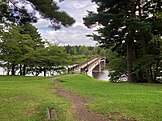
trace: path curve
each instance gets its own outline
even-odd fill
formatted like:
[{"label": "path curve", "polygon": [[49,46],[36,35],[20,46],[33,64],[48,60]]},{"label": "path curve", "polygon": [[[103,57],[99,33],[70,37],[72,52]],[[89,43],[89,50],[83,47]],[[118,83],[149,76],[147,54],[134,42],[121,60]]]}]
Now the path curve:
[{"label": "path curve", "polygon": [[111,121],[111,119],[107,117],[102,115],[95,112],[90,111],[86,108],[85,103],[91,101],[92,101],[92,99],[86,98],[81,98],[81,97],[74,94],[69,91],[67,91],[63,90],[63,88],[58,82],[54,81],[56,79],[50,79],[50,81],[54,82],[55,85],[57,89],[56,94],[57,92],[57,95],[69,100],[72,102],[72,107],[71,107],[74,112],[76,115],[77,121]]}]

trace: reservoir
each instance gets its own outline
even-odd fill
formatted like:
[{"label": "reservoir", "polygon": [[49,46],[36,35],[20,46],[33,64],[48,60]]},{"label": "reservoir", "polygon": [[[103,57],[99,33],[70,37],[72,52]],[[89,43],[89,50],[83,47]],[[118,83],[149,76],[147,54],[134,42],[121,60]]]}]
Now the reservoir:
[{"label": "reservoir", "polygon": [[[108,81],[110,77],[108,77],[108,74],[109,74],[108,70],[105,69],[104,70],[102,70],[102,72],[92,72],[88,74],[90,76],[98,80],[104,80],[104,81]],[[6,73],[4,72],[3,68],[0,67],[0,75],[5,75]],[[39,76],[44,76],[40,74]],[[30,76],[33,76],[33,75],[30,75]],[[28,76],[29,76],[29,75]]]},{"label": "reservoir", "polygon": [[111,78],[108,76],[109,74],[108,70],[104,69],[106,70],[102,70],[102,72],[94,72],[87,74],[90,76],[98,80],[102,80],[107,81]]}]

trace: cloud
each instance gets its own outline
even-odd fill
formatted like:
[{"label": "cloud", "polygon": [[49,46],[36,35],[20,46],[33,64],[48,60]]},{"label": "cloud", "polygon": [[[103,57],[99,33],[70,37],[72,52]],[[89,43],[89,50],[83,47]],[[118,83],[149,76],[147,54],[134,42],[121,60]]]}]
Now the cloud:
[{"label": "cloud", "polygon": [[64,0],[63,2],[59,3],[60,9],[61,10],[65,11],[74,18],[77,19],[75,20],[81,24],[83,24],[83,19],[81,19],[87,15],[87,10],[90,11],[96,11],[97,6],[94,2],[93,4],[90,0]]},{"label": "cloud", "polygon": [[92,30],[86,29],[85,27],[78,25],[76,26],[71,27],[67,28],[64,28],[56,31],[50,30],[48,30],[48,31],[44,29],[43,31],[43,29],[41,30],[42,36],[46,36],[47,37],[48,35],[48,39],[53,43],[55,43],[63,45],[82,45],[95,46],[96,44],[96,42],[91,39],[93,38],[89,38],[85,36],[92,33]]},{"label": "cloud", "polygon": [[50,21],[48,20],[41,19],[36,23],[33,25],[36,26],[40,32],[42,36],[42,37],[47,39],[53,43],[57,43],[63,45],[82,45],[95,46],[96,44],[96,42],[91,38],[86,37],[86,35],[94,33],[93,32],[93,30],[87,28],[83,23],[83,16],[84,18],[87,14],[87,10],[92,11],[96,11],[97,5],[93,3],[92,4],[90,0],[65,0],[62,2],[58,3],[59,6],[61,11],[65,11],[76,20],[76,23],[75,23],[70,27],[67,28],[63,27],[59,30],[56,31],[50,28],[49,29]]}]

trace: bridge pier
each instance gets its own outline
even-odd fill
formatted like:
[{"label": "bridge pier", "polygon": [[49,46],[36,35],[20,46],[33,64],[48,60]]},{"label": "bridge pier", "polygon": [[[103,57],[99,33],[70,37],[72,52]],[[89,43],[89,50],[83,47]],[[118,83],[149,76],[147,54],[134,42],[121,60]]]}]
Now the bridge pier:
[{"label": "bridge pier", "polygon": [[100,62],[101,66],[102,71],[106,66],[106,62],[107,61],[103,60]]},{"label": "bridge pier", "polygon": [[102,67],[100,62],[92,71],[93,72],[101,72],[102,70],[102,68],[100,67]]}]

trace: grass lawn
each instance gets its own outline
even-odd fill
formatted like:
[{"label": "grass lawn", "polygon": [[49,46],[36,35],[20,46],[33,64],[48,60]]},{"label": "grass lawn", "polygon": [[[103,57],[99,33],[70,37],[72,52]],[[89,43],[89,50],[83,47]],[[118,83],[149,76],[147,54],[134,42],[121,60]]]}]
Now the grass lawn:
[{"label": "grass lawn", "polygon": [[72,91],[76,94],[80,95],[83,97],[89,97],[94,99],[94,101],[92,101],[86,104],[90,110],[92,110],[101,113],[110,117],[114,120],[120,119],[122,117],[129,119],[135,119],[138,121],[162,121],[162,85],[160,84],[140,84],[118,83],[113,83],[101,81],[98,81],[86,75],[76,75],[74,76],[63,77],[59,79],[59,80],[61,84],[64,88]]},{"label": "grass lawn", "polygon": [[74,117],[72,112],[70,109],[71,103],[66,100],[55,95],[50,89],[50,88],[54,88],[54,86],[47,78],[41,77],[32,77],[12,76],[0,76],[0,121],[46,121],[47,119],[47,108],[54,108],[56,111],[58,116],[58,120],[56,121],[74,121]]}]

